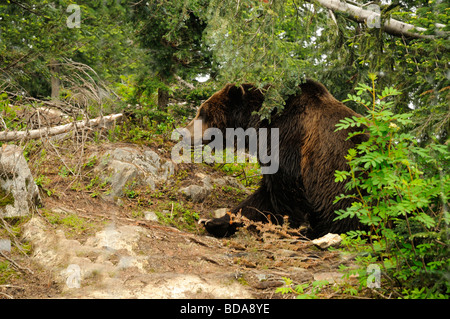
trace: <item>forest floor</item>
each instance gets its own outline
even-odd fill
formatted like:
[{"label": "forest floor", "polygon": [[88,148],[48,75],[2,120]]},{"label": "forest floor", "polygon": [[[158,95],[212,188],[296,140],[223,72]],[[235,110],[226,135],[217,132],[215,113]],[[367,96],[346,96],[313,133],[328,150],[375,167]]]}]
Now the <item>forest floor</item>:
[{"label": "forest floor", "polygon": [[[250,192],[228,187],[216,188],[206,200],[200,203],[194,203],[180,197],[177,188],[195,183],[202,176],[226,176],[224,171],[205,164],[178,164],[173,178],[151,192],[138,186],[119,199],[112,200],[102,195],[105,185],[90,187],[96,179],[90,170],[89,159],[103,149],[118,146],[112,143],[92,143],[85,145],[80,174],[77,178],[67,175],[61,162],[68,164],[75,160],[74,150],[60,148],[60,152],[43,151],[41,146],[29,149],[29,165],[40,187],[43,204],[31,217],[8,221],[12,228],[18,229],[16,244],[7,255],[9,270],[0,271],[0,298],[239,298],[292,298],[298,296],[294,292],[282,294],[276,288],[286,287],[286,279],[291,280],[291,288],[303,283],[306,296],[322,298],[353,298],[351,294],[345,292],[360,285],[357,277],[343,278],[340,266],[353,267],[354,256],[343,249],[320,249],[303,237],[290,234],[275,227],[264,227],[258,231],[243,229],[231,237],[220,239],[209,236],[196,220],[209,217],[214,209],[234,206]],[[170,153],[160,140],[145,145],[167,158]],[[365,288],[358,293],[358,298],[373,297],[372,290]],[[328,281],[322,289],[316,289],[314,283]],[[158,219],[149,218],[147,212],[157,212]],[[122,143],[133,147],[137,145]]]}]

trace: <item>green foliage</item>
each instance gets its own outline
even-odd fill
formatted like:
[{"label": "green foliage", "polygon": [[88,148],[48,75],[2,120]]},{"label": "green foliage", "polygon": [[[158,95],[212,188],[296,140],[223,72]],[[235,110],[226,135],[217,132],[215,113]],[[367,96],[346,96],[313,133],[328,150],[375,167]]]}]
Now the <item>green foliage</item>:
[{"label": "green foliage", "polygon": [[152,1],[140,2],[133,5],[133,17],[134,24],[143,47],[148,50],[147,58],[147,62],[151,65],[151,69],[163,80],[168,80],[173,76],[177,74],[184,78],[187,73],[196,76],[203,69],[209,67],[210,61],[210,54],[206,47],[202,44],[202,34],[206,25],[203,19],[203,12],[208,5],[208,0],[174,1],[170,1],[150,0]]},{"label": "green foliage", "polygon": [[235,177],[240,179],[246,187],[257,187],[262,175],[260,169],[259,164],[257,163],[246,162],[244,163],[238,163],[236,162],[232,163],[216,164],[216,167],[220,169],[224,172]]},{"label": "green foliage", "polygon": [[100,176],[94,176],[93,178],[89,180],[89,183],[85,186],[84,187],[85,190],[89,192],[91,197],[95,198],[101,195],[101,194],[105,194],[105,195],[110,193],[110,187],[108,187],[108,183],[107,180],[102,181],[99,177]]},{"label": "green foliage", "polygon": [[5,92],[4,94],[0,94],[0,121],[1,119],[0,126],[5,127],[12,129],[20,130],[24,127],[24,123],[18,120],[18,114],[21,110],[21,108],[16,106],[12,105]]},{"label": "green foliage", "polygon": [[91,157],[90,157],[88,161],[84,164],[83,163],[83,168],[92,168],[96,165],[97,161],[97,156],[95,155]]},{"label": "green foliage", "polygon": [[186,101],[191,103],[194,105],[198,106],[200,105],[202,101],[206,100],[211,96],[217,91],[217,89],[216,84],[215,86],[213,82],[207,82],[202,84],[198,84],[194,89],[191,89],[186,93],[185,98]]},{"label": "green foliage", "polygon": [[148,72],[138,72],[139,84],[136,91],[137,95],[145,94],[149,95],[158,90],[158,106],[166,108],[165,96],[170,92],[171,86],[179,76],[191,83],[197,75],[211,72],[212,62],[210,50],[203,41],[203,32],[206,26],[205,11],[208,6],[209,0],[171,1],[152,0],[133,3],[132,18],[141,45],[145,50],[145,64],[149,66],[151,77],[148,76]]},{"label": "green foliage", "polygon": [[369,134],[369,139],[348,152],[346,157],[350,171],[336,171],[336,182],[346,181],[347,193],[337,197],[336,202],[344,198],[350,198],[355,200],[349,209],[337,211],[337,220],[356,216],[367,229],[347,233],[350,238],[364,239],[369,243],[373,253],[379,256],[387,273],[401,283],[403,295],[411,297],[418,296],[415,292],[422,290],[421,297],[433,298],[448,295],[450,287],[446,275],[449,266],[448,249],[448,225],[450,221],[448,210],[448,201],[450,193],[450,178],[448,170],[450,154],[446,145],[431,143],[424,147],[420,146],[418,140],[408,132],[413,115],[409,113],[394,114],[392,97],[401,94],[397,89],[387,88],[380,92],[375,89],[375,75],[371,75],[372,86],[360,85],[356,88],[357,95],[349,95],[349,100],[362,105],[367,109],[368,116],[348,118],[337,124],[337,131],[356,126],[365,128],[363,132],[349,134],[349,138],[355,134]]},{"label": "green foliage", "polygon": [[93,74],[78,73],[79,79],[74,74],[74,69],[64,68],[68,61],[73,61],[87,65],[105,80],[116,80],[121,72],[133,70],[138,64],[137,54],[139,51],[133,43],[133,39],[128,16],[128,5],[115,1],[76,1],[80,8],[80,27],[70,28],[66,25],[67,20],[72,13],[66,11],[73,1],[65,0],[47,1],[28,0],[20,4],[4,2],[0,5],[0,14],[2,18],[0,25],[0,64],[2,72],[0,77],[11,90],[36,97],[46,97],[50,95],[50,81],[51,75],[50,64],[54,63],[61,64],[60,76],[64,75],[79,83],[80,78],[88,80]]},{"label": "green foliage", "polygon": [[54,194],[54,190],[48,188],[51,182],[50,178],[42,174],[41,174],[36,178],[35,179],[35,184],[47,194],[47,196],[51,196]]},{"label": "green foliage", "polygon": [[10,262],[6,260],[0,262],[0,283],[1,285],[9,283],[12,279],[10,278],[19,277],[20,274],[16,271],[10,263]]},{"label": "green foliage", "polygon": [[183,229],[191,231],[197,229],[197,222],[199,218],[199,214],[196,212],[190,209],[182,202],[171,202],[170,205],[164,205],[168,209],[164,209],[160,212],[156,212],[158,218],[162,223],[170,225],[175,227],[179,229]]},{"label": "green foliage", "polygon": [[[347,14],[335,11],[336,24],[330,18],[328,23],[322,24],[323,30],[317,41],[317,50],[324,53],[327,57],[321,62],[323,66],[317,78],[333,90],[334,95],[341,100],[360,83],[368,80],[370,72],[379,75],[378,84],[382,87],[393,87],[406,93],[395,97],[395,108],[391,109],[395,113],[412,112],[414,121],[410,131],[421,138],[421,143],[429,143],[431,135],[440,136],[442,143],[448,135],[448,90],[450,83],[447,72],[449,60],[448,50],[450,38],[441,32],[436,32],[435,22],[448,26],[442,30],[448,30],[450,23],[449,6],[445,1],[396,1],[397,5],[381,6],[381,23],[391,17],[398,20],[429,29],[425,34],[433,35],[434,39],[412,39],[389,35],[379,28],[369,28],[363,23],[358,23],[348,18]],[[365,108],[350,100],[348,105],[361,113],[365,112]],[[357,0],[356,3],[362,4],[368,1]],[[324,10],[320,15],[328,14]]]},{"label": "green foliage", "polygon": [[137,183],[136,181],[132,181],[132,182],[127,183],[124,187],[123,191],[125,196],[130,199],[133,199],[138,197],[139,195],[139,191],[135,189],[137,185]]},{"label": "green foliage", "polygon": [[285,277],[281,278],[284,280],[285,286],[277,288],[276,291],[277,293],[286,294],[295,294],[297,299],[315,299],[319,298],[319,294],[322,289],[330,284],[327,280],[315,281],[311,283],[306,283],[302,284],[294,285],[292,279]]},{"label": "green foliage", "polygon": [[[174,85],[180,77],[197,87],[180,98],[197,105],[198,100],[204,99],[225,82],[251,82],[266,92],[266,99],[259,115],[269,119],[273,110],[282,111],[285,97],[298,91],[298,85],[307,75],[323,82],[338,99],[343,99],[348,92],[354,92],[355,83],[365,81],[371,72],[379,75],[380,86],[394,86],[407,94],[396,96],[395,114],[413,109],[414,123],[411,128],[424,144],[429,143],[433,136],[443,141],[448,134],[448,95],[450,84],[447,73],[449,38],[443,33],[450,26],[448,5],[444,2],[400,1],[399,5],[381,6],[382,19],[392,18],[427,28],[427,34],[435,35],[434,39],[407,39],[390,35],[377,28],[369,28],[348,18],[348,14],[326,10],[316,2],[288,0],[276,1],[247,0],[235,1],[201,0],[169,1],[76,1],[81,10],[81,28],[69,28],[65,22],[71,13],[66,11],[71,1],[66,0],[48,1],[29,0],[19,5],[7,2],[0,5],[1,25],[0,60],[1,78],[7,90],[15,96],[49,97],[51,89],[50,80],[56,76],[61,82],[61,100],[76,105],[83,103],[90,116],[104,112],[105,96],[119,100],[107,105],[106,110],[120,110],[125,104],[138,105],[144,109],[156,107],[159,92],[177,95]],[[211,91],[199,88],[195,79],[199,74],[210,75],[212,80]],[[24,124],[7,122],[7,128],[22,129]],[[351,101],[349,105],[362,112],[366,111]],[[448,25],[443,30],[437,31],[436,23]],[[5,109],[12,119],[17,110]],[[51,70],[51,64],[59,67],[57,74]],[[354,0],[361,5],[367,1]]]},{"label": "green foliage", "polygon": [[67,232],[68,236],[73,236],[79,234],[83,232],[92,230],[93,225],[86,220],[80,217],[73,213],[65,212],[56,212],[44,209],[42,211],[43,216],[52,224],[62,225]]},{"label": "green foliage", "polygon": [[[401,1],[400,5],[381,6],[382,22],[389,17],[429,29],[426,33],[435,35],[433,39],[409,39],[388,34],[380,28],[370,28],[349,18],[347,13],[327,10],[314,1],[262,1],[258,0],[228,1],[211,0],[208,12],[208,24],[204,33],[205,42],[212,49],[215,62],[219,65],[217,77],[221,82],[252,82],[258,87],[267,89],[264,106],[259,113],[264,118],[270,117],[272,109],[282,110],[285,97],[296,92],[299,84],[306,75],[323,82],[339,100],[345,99],[347,93],[355,89],[356,83],[367,81],[370,72],[379,75],[379,83],[383,86],[394,86],[407,94],[397,96],[394,113],[407,112],[414,107],[414,117],[418,119],[412,128],[416,135],[421,135],[422,143],[427,143],[432,135],[445,138],[448,133],[448,90],[450,83],[448,76],[448,50],[450,38],[444,33],[436,31],[435,22],[448,26],[442,30],[448,30],[450,23],[448,4],[422,1]],[[350,101],[350,106],[361,113],[366,111]],[[362,7],[367,1],[355,0]]]}]

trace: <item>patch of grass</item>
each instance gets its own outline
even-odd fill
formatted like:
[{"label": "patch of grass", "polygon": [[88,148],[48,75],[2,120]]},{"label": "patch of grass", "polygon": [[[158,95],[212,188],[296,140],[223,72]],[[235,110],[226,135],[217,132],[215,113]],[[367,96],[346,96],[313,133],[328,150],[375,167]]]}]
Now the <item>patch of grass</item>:
[{"label": "patch of grass", "polygon": [[[239,163],[236,155],[233,155],[233,162],[229,163],[226,163],[226,157],[224,154],[224,163],[220,164],[215,164],[215,168],[227,174],[237,178],[247,187],[257,187],[262,175],[261,174],[260,167],[258,163],[253,163],[248,159],[243,163]],[[227,148],[226,153],[231,152]],[[226,155],[230,156],[229,154]]]},{"label": "patch of grass", "polygon": [[35,184],[43,191],[50,197],[51,196],[55,194],[55,190],[54,189],[50,189],[49,186],[51,184],[51,180],[48,176],[41,174],[35,179]]},{"label": "patch of grass", "polygon": [[90,197],[94,198],[97,197],[103,193],[104,194],[108,194],[111,190],[107,187],[108,183],[107,179],[103,181],[98,177],[100,176],[95,176],[88,182],[90,183],[83,188],[90,193]]},{"label": "patch of grass", "polygon": [[132,199],[137,198],[140,194],[139,190],[136,189],[137,183],[136,181],[133,181],[126,184],[123,190],[124,194],[127,198]]},{"label": "patch of grass", "polygon": [[0,261],[0,284],[6,284],[10,282],[12,277],[19,277],[19,273],[10,266],[10,262],[6,260],[4,261]]},{"label": "patch of grass", "polygon": [[41,212],[44,217],[52,224],[59,225],[63,226],[64,230],[65,230],[67,235],[74,236],[83,233],[87,231],[92,231],[96,226],[90,223],[85,219],[80,217],[75,214],[67,212],[62,212],[62,213],[51,211],[44,208]]},{"label": "patch of grass", "polygon": [[170,225],[180,229],[192,231],[197,229],[197,222],[199,218],[199,214],[191,209],[184,206],[184,202],[169,202],[171,203],[166,202],[159,208],[163,208],[156,212],[156,214],[160,222],[164,224]]},{"label": "patch of grass", "polygon": [[92,156],[84,165],[83,163],[83,168],[92,168],[96,165],[97,161],[97,158],[95,154],[94,156]]},{"label": "patch of grass", "polygon": [[222,191],[224,191],[226,193],[235,194],[233,195],[238,195],[245,194],[245,191],[232,186],[226,185],[221,187]]},{"label": "patch of grass", "polygon": [[244,275],[242,275],[237,278],[238,283],[244,286],[249,286],[249,284],[247,280],[246,280]]}]

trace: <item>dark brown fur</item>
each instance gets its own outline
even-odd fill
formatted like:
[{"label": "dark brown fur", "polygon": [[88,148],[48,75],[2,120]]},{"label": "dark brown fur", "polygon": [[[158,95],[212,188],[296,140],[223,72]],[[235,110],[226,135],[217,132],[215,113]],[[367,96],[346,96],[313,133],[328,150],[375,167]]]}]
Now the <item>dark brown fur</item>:
[{"label": "dark brown fur", "polygon": [[[353,219],[334,221],[336,210],[346,208],[352,203],[348,200],[343,200],[333,205],[335,197],[344,192],[344,183],[335,183],[334,171],[349,169],[344,157],[348,150],[365,139],[365,135],[358,135],[347,141],[348,131],[335,131],[335,126],[341,119],[359,115],[333,97],[323,85],[313,80],[308,80],[300,86],[302,92],[287,99],[284,110],[281,114],[272,116],[271,122],[259,120],[259,115],[252,115],[252,111],[259,111],[265,97],[260,91],[248,84],[238,87],[231,84],[216,93],[200,107],[196,119],[202,119],[205,124],[204,128],[217,127],[224,132],[226,128],[243,128],[256,127],[279,128],[279,170],[274,174],[268,174],[263,176],[259,189],[233,209],[232,213],[242,212],[248,219],[266,221],[269,214],[272,216],[271,220],[282,222],[282,216],[287,215],[291,226],[309,225],[308,237],[319,237],[329,232],[340,233],[358,228],[358,222]],[[238,225],[230,224],[229,215],[207,221],[204,226],[211,233],[217,236],[226,236],[234,233]],[[192,129],[191,123],[187,128]]]}]

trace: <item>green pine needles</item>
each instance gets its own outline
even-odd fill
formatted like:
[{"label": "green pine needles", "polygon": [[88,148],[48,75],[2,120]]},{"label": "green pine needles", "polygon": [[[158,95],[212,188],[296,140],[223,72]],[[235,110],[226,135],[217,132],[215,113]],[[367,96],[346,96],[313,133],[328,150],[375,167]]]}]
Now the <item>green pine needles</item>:
[{"label": "green pine needles", "polygon": [[347,233],[348,239],[364,240],[373,255],[377,256],[383,271],[384,284],[398,291],[403,298],[448,298],[450,290],[449,278],[448,231],[449,220],[448,203],[450,190],[449,161],[450,155],[447,145],[442,145],[435,141],[420,141],[408,132],[414,124],[410,113],[395,114],[391,110],[394,104],[393,97],[402,93],[393,88],[386,88],[380,92],[375,89],[376,75],[370,75],[372,86],[361,84],[356,88],[357,95],[348,95],[348,101],[353,101],[364,106],[367,110],[368,116],[343,119],[337,126],[337,130],[353,127],[365,127],[364,132],[349,133],[349,138],[356,134],[369,134],[369,140],[348,151],[346,158],[349,166],[349,171],[335,171],[335,182],[345,182],[350,195],[339,195],[334,202],[350,197],[355,200],[349,209],[337,211],[337,220],[356,216],[367,229]]}]

